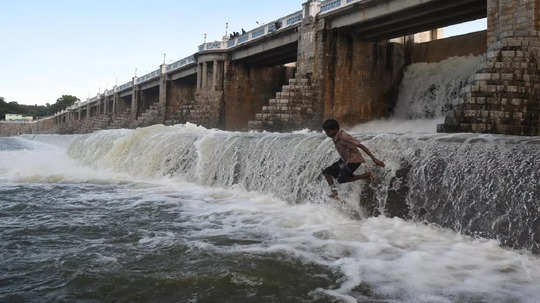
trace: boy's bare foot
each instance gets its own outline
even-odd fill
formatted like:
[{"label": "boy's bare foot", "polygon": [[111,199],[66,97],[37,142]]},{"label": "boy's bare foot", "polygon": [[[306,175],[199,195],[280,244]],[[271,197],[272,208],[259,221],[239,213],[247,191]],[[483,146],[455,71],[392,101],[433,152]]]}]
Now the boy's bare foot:
[{"label": "boy's bare foot", "polygon": [[329,196],[329,198],[337,200],[339,200],[339,196],[337,191],[332,191],[332,192]]},{"label": "boy's bare foot", "polygon": [[377,180],[375,175],[371,172],[369,172],[368,175],[368,180],[367,178],[368,183],[375,183]]}]

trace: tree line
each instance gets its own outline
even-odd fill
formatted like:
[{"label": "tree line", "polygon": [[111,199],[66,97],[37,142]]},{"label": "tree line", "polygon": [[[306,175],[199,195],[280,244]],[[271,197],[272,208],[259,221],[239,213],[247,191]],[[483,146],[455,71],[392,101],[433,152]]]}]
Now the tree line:
[{"label": "tree line", "polygon": [[35,119],[53,115],[65,109],[70,106],[79,101],[77,97],[70,95],[63,95],[53,104],[47,103],[44,105],[28,105],[20,104],[15,101],[8,102],[2,97],[0,97],[0,120],[5,119],[5,114],[20,114],[24,116],[31,116]]}]

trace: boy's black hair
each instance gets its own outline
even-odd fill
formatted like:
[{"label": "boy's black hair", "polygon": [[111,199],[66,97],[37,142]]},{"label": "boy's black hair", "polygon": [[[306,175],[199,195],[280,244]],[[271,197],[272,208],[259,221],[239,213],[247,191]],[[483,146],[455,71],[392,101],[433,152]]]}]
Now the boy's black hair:
[{"label": "boy's black hair", "polygon": [[340,128],[339,124],[336,120],[332,119],[328,120],[326,120],[323,124],[322,128],[324,129],[322,130],[339,130]]}]

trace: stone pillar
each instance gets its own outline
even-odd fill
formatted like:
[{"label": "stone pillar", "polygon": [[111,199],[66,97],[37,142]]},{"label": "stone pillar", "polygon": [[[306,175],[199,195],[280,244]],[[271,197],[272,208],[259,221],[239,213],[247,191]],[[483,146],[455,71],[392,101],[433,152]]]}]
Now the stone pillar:
[{"label": "stone pillar", "polygon": [[105,96],[104,101],[104,109],[103,114],[106,114],[104,115],[108,114],[108,96]]},{"label": "stone pillar", "polygon": [[434,41],[440,39],[438,38],[442,38],[442,34],[441,37],[439,37],[439,33],[442,31],[438,29],[435,29],[430,31],[430,41]]},{"label": "stone pillar", "polygon": [[[311,78],[314,72],[315,48],[315,37],[317,29],[317,23],[314,16],[320,11],[320,1],[309,0],[303,4],[304,18],[299,30],[298,52],[297,61],[297,78]],[[323,24],[322,20],[321,18],[321,24]]]},{"label": "stone pillar", "polygon": [[218,66],[218,62],[217,60],[213,60],[212,67],[212,81],[211,90],[216,90],[217,84],[218,71],[217,64]]},{"label": "stone pillar", "polygon": [[138,103],[140,98],[139,94],[140,92],[138,88],[139,87],[134,86],[132,92],[131,112],[131,117],[132,121],[133,121],[137,120],[138,112]]},{"label": "stone pillar", "polygon": [[467,132],[538,136],[540,132],[540,63],[540,41],[538,20],[540,16],[540,0],[488,0],[487,4],[488,22],[488,44],[487,63],[476,72],[471,83],[463,92],[461,104],[448,114],[444,124],[438,126],[438,132]]},{"label": "stone pillar", "polygon": [[536,0],[487,0],[488,26],[488,49],[493,47],[498,48],[496,43],[506,38],[530,37],[534,37],[538,38],[540,13],[540,1]]},{"label": "stone pillar", "polygon": [[204,89],[206,89],[208,86],[208,64],[207,62],[203,62],[202,73],[202,84],[201,88]]},{"label": "stone pillar", "polygon": [[138,88],[136,84],[137,80],[137,77],[133,77],[132,80],[132,89],[131,108],[131,118],[134,122],[137,118],[138,110],[139,92]]},{"label": "stone pillar", "polygon": [[117,93],[116,92],[113,96],[113,105],[112,110],[113,116],[116,116],[118,109],[119,94]]},{"label": "stone pillar", "polygon": [[302,4],[303,8],[303,13],[305,18],[308,17],[315,17],[320,11],[320,2],[316,0],[309,0]]},{"label": "stone pillar", "polygon": [[217,66],[218,70],[217,81],[217,90],[223,90],[224,88],[223,84],[224,86],[225,68],[224,69],[225,62],[223,61],[218,61]]},{"label": "stone pillar", "polygon": [[86,109],[87,107],[86,119],[89,120],[90,118],[90,112],[91,106],[90,108],[90,104],[91,103],[87,104]]},{"label": "stone pillar", "polygon": [[197,89],[195,90],[199,91],[201,89],[202,85],[202,67],[201,63],[197,63]]},{"label": "stone pillar", "polygon": [[167,76],[166,65],[164,64],[162,65],[161,66],[161,75],[159,85],[159,105],[158,103],[159,118],[160,122],[164,122],[166,117],[167,99]]}]

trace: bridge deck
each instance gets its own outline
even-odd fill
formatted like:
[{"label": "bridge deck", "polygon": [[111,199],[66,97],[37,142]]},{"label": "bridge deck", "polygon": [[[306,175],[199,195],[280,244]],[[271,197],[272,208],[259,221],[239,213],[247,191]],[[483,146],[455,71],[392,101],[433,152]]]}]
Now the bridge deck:
[{"label": "bridge deck", "polygon": [[368,40],[379,40],[393,38],[451,25],[483,18],[487,16],[487,0],[364,0],[326,14],[330,28],[354,27],[355,32]]}]

